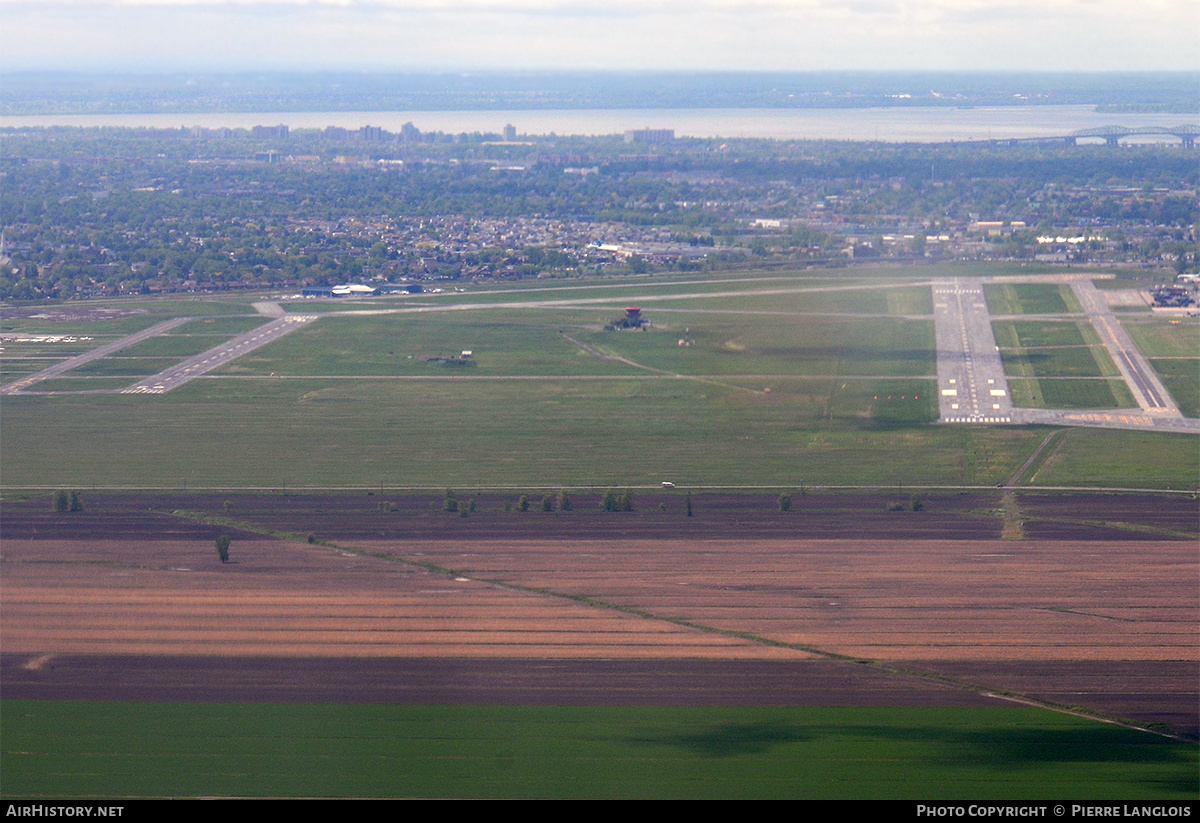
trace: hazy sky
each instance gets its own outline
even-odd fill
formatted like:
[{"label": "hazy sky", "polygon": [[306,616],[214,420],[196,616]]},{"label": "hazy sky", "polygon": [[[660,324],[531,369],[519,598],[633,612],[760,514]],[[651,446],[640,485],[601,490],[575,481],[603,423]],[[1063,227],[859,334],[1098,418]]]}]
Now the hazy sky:
[{"label": "hazy sky", "polygon": [[1196,0],[0,0],[0,66],[4,69],[105,69],[122,70],[279,68],[286,69],[606,68],[811,70],[816,69],[1189,70],[1200,68],[1200,5]]}]

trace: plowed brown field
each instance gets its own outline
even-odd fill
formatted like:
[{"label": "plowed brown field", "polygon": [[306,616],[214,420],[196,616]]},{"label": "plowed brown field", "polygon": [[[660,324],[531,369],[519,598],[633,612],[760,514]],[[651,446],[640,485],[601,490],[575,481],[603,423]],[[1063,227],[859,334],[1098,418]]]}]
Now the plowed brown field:
[{"label": "plowed brown field", "polygon": [[[406,522],[393,511],[351,511],[342,536],[326,506],[310,503],[310,521],[333,546],[275,539],[160,513],[186,507],[158,496],[151,509],[126,496],[109,509],[94,499],[85,514],[56,514],[28,505],[5,505],[0,573],[0,680],[7,696],[80,697],[112,692],[125,698],[212,699],[224,689],[240,698],[453,701],[463,694],[499,701],[727,703],[787,700],[828,704],[965,705],[985,698],[919,674],[943,676],[978,690],[997,689],[1196,732],[1200,610],[1196,542],[1148,537],[1120,541],[957,539],[820,539],[776,536],[780,524],[799,530],[777,510],[724,508],[745,522],[682,537],[661,533],[671,518],[687,532],[696,522],[651,511],[634,518],[585,512],[577,520],[602,524],[591,539],[573,515],[492,512],[493,525],[517,522],[516,535],[434,534],[433,528],[480,529],[490,514],[461,518],[438,511],[422,498],[419,536],[392,537],[385,518]],[[280,528],[278,512],[254,510],[240,497],[228,507],[203,500],[224,516]],[[234,537],[231,563],[220,564],[211,538],[222,530]],[[991,519],[979,500],[959,502],[962,518]],[[948,530],[944,519],[927,521],[938,535]],[[547,533],[529,533],[540,520]]]},{"label": "plowed brown field", "polygon": [[575,602],[431,572],[412,566],[306,544],[264,540],[234,545],[235,562],[222,565],[209,542],[5,541],[0,643],[5,652],[37,653],[329,657],[754,657],[801,657],[807,655]]}]

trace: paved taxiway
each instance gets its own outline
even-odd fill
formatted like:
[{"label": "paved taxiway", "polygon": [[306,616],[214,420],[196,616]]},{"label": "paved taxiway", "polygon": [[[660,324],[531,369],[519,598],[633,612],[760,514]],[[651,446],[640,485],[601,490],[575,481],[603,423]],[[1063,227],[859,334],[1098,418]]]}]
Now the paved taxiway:
[{"label": "paved taxiway", "polygon": [[1099,291],[1090,280],[1072,281],[1071,287],[1093,327],[1108,350],[1131,391],[1140,408],[1146,411],[1178,417],[1179,413],[1165,388],[1126,330],[1115,317],[1104,294]]}]

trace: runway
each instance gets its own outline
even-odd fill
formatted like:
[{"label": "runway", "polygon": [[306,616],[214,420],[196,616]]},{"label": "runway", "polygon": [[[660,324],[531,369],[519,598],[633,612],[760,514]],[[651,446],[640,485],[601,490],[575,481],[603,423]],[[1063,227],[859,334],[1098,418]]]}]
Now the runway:
[{"label": "runway", "polygon": [[157,374],[144,379],[126,388],[119,390],[119,394],[162,394],[177,388],[187,382],[273,341],[316,319],[317,315],[297,315],[284,316],[181,362]]},{"label": "runway", "polygon": [[150,338],[161,335],[194,319],[190,317],[179,317],[155,325],[142,331],[101,346],[77,356],[67,359],[0,388],[0,395],[15,395],[24,393],[38,383],[76,369],[88,363],[102,358]]},{"label": "runway", "polygon": [[983,278],[955,278],[933,287],[940,423],[1013,423],[1013,410],[1006,377],[991,327],[990,316],[983,293]]}]

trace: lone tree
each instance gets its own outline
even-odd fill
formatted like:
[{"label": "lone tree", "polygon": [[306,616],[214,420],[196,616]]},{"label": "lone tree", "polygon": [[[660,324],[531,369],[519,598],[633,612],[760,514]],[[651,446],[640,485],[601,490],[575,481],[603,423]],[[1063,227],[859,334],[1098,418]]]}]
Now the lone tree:
[{"label": "lone tree", "polygon": [[792,500],[790,495],[783,493],[778,497],[778,511],[785,512],[789,511],[792,505]]},{"label": "lone tree", "polygon": [[693,517],[692,499],[690,491],[685,496],[686,508],[686,517]]},{"label": "lone tree", "polygon": [[571,509],[571,500],[569,495],[566,490],[561,490],[558,494],[558,507],[560,511],[567,511]]},{"label": "lone tree", "polygon": [[443,510],[447,512],[457,512],[458,510],[459,502],[454,492],[450,489],[446,489],[444,494],[443,503]]},{"label": "lone tree", "polygon": [[229,554],[230,539],[227,535],[221,534],[215,540],[215,545],[221,562],[224,563],[228,562]]},{"label": "lone tree", "polygon": [[81,500],[77,491],[58,490],[52,496],[52,507],[55,512],[65,513],[83,511],[83,506]]},{"label": "lone tree", "polygon": [[542,499],[542,510],[545,512],[550,512],[554,511],[555,497],[550,494],[545,494]]},{"label": "lone tree", "polygon": [[518,502],[518,509],[522,512],[528,512],[530,504],[527,495],[520,495]]}]

